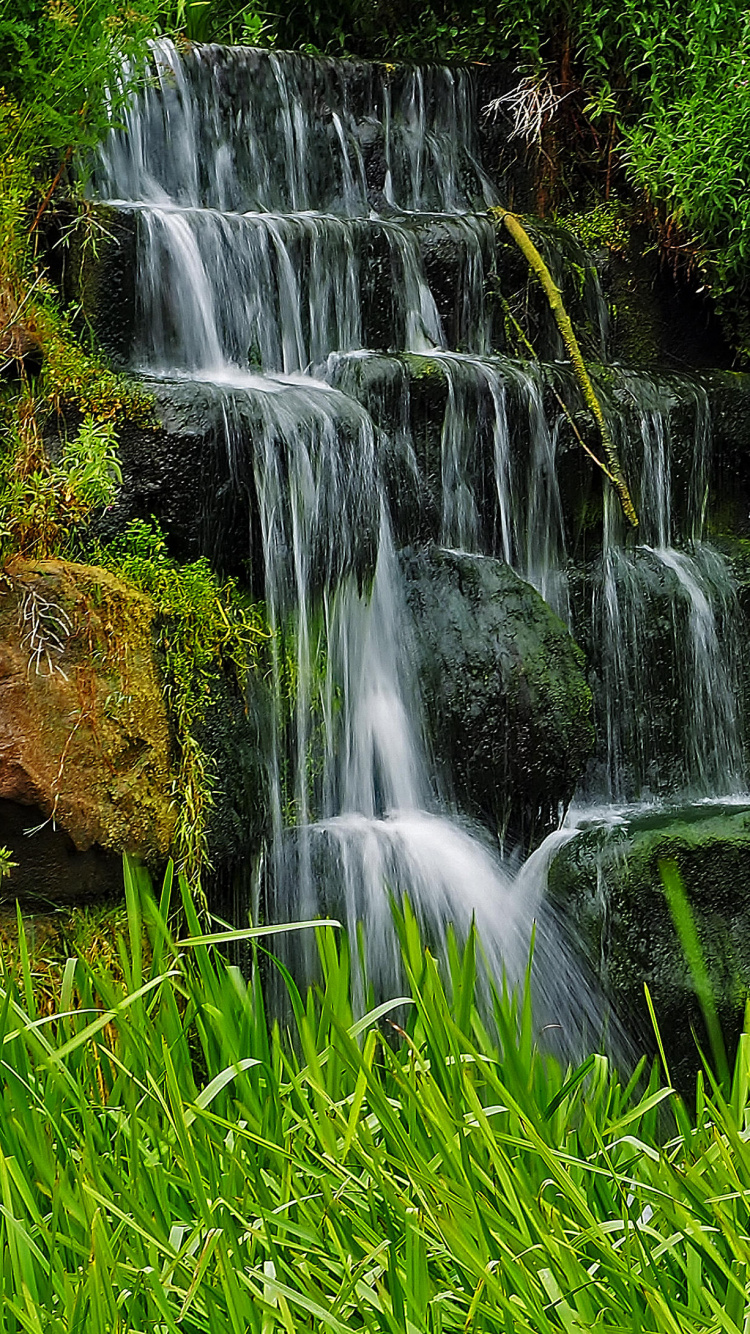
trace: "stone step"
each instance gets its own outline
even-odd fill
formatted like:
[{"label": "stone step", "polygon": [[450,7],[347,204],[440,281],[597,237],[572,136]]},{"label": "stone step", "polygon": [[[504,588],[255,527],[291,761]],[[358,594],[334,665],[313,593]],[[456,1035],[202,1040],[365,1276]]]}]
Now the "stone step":
[{"label": "stone step", "polygon": [[[487,213],[393,215],[374,218],[347,218],[322,214],[245,214],[190,207],[161,211],[151,204],[99,203],[87,210],[86,225],[75,231],[64,269],[66,299],[79,304],[105,350],[122,366],[132,365],[142,353],[136,333],[148,285],[148,263],[159,269],[172,263],[160,237],[172,219],[185,220],[197,255],[209,255],[221,244],[226,292],[246,295],[248,307],[226,334],[226,354],[238,364],[251,361],[270,371],[300,369],[334,351],[365,349],[383,352],[424,349],[432,345],[482,354],[528,352],[517,327],[523,326],[543,360],[563,357],[564,349],[546,301],[518,250]],[[535,227],[535,236],[561,289],[586,355],[600,359],[606,351],[606,311],[593,262],[564,228]],[[166,283],[151,318],[166,331],[162,355],[170,361],[170,325],[177,317],[168,304],[172,284]],[[294,344],[292,365],[285,350],[291,338]],[[228,304],[222,288],[216,300]]]}]

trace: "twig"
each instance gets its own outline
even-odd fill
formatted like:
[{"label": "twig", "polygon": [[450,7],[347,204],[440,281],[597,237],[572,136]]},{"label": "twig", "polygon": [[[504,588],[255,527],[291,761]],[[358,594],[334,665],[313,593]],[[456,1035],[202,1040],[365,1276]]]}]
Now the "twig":
[{"label": "twig", "polygon": [[71,144],[68,148],[62,160],[48,191],[43,200],[29,229],[29,235],[32,235],[36,229],[50,201],[66,167],[71,158],[73,149]]},{"label": "twig", "polygon": [[585,452],[601,470],[616,488],[616,479],[603,462],[595,454],[586,443],[578,429],[572,414],[569,408],[554,387],[552,391],[561,409],[565,415],[581,447]]}]

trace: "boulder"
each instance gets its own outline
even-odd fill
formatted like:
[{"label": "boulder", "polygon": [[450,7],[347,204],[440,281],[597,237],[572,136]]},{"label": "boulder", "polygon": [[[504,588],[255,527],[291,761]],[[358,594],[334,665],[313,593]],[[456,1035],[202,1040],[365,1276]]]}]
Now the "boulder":
[{"label": "boulder", "polygon": [[617,1012],[638,1043],[656,1049],[643,986],[648,984],[674,1081],[688,1089],[698,1066],[693,1030],[705,1047],[706,1039],[691,972],[682,950],[661,883],[660,862],[676,863],[696,922],[727,1046],[731,1048],[739,1031],[750,978],[750,810],[703,805],[690,808],[641,814],[621,823],[584,827],[556,854],[549,871],[549,893],[556,907],[563,913],[614,1003]]},{"label": "boulder", "polygon": [[102,569],[57,560],[13,561],[0,578],[0,818],[0,844],[8,842],[21,865],[8,882],[13,893],[23,892],[24,835],[18,837],[18,806],[37,808],[28,825],[38,824],[38,816],[64,832],[67,852],[95,849],[134,853],[155,865],[168,855],[175,821],[171,792],[171,740],[161,682],[154,653],[153,609],[149,599]]},{"label": "boulder", "polygon": [[506,840],[531,846],[557,825],[592,749],[591,694],[585,678],[583,655],[563,624],[538,593],[508,566],[496,560],[433,546],[402,554],[408,601],[414,620],[415,666],[422,686],[428,729],[440,785],[462,810],[486,822]]}]

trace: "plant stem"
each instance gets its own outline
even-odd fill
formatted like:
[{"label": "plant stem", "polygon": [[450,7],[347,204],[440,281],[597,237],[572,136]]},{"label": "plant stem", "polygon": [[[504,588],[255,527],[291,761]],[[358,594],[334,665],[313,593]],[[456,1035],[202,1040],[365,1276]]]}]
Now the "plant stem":
[{"label": "plant stem", "polygon": [[626,480],[623,474],[618,454],[606,423],[600,403],[587,370],[572,324],[564,305],[561,293],[540,253],[518,217],[501,206],[491,211],[503,223],[538,278],[544,291],[570,357],[574,373],[585,401],[598,427],[608,465],[608,473],[617,492],[624,515],[635,529],[638,525],[638,519]]}]

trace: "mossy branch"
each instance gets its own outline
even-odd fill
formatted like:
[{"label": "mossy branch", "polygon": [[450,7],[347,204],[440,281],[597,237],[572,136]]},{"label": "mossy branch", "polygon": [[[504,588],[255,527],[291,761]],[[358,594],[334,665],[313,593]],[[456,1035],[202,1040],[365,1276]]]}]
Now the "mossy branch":
[{"label": "mossy branch", "polygon": [[506,209],[499,207],[491,211],[503,223],[540,282],[570,357],[574,373],[585,401],[598,427],[608,467],[605,471],[616,489],[624,515],[633,528],[638,526],[638,519],[616,449],[604,417],[602,408],[589,375],[570,319],[564,305],[561,293],[540,253],[518,217]]}]

